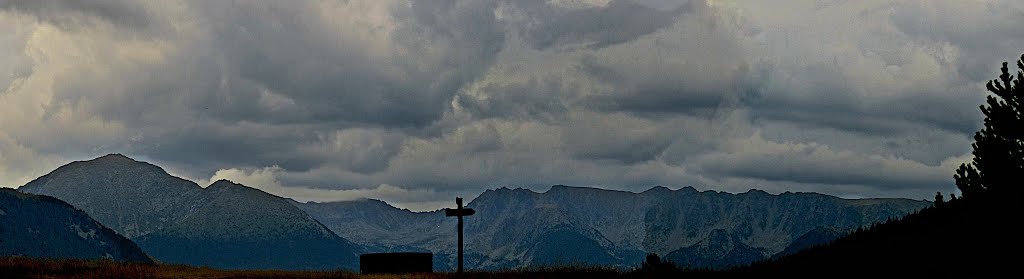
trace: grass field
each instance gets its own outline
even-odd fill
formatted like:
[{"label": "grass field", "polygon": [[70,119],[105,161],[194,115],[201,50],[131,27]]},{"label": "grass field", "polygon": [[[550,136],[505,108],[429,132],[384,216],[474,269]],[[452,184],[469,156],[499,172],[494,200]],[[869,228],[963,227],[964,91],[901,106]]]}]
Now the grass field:
[{"label": "grass field", "polygon": [[372,274],[366,275],[344,271],[288,271],[266,270],[221,270],[209,268],[179,265],[141,264],[96,260],[45,260],[16,257],[0,258],[0,278],[207,278],[346,278],[379,279],[407,278],[414,279],[481,278],[612,278],[647,278],[652,276],[633,272],[621,272],[613,269],[597,267],[559,267],[487,272],[468,272],[460,276],[454,273],[386,274]]}]

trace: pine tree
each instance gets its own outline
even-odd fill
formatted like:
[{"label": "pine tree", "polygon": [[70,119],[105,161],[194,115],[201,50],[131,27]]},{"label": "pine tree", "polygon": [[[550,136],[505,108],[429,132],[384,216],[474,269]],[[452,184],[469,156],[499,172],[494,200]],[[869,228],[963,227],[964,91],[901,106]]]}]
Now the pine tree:
[{"label": "pine tree", "polygon": [[668,261],[664,261],[655,253],[648,253],[641,265],[641,270],[643,271],[657,273],[663,273],[672,271],[676,270],[676,266],[672,262]]},{"label": "pine tree", "polygon": [[645,258],[645,259],[641,264],[642,268],[645,269],[654,269],[659,268],[662,262],[660,258],[657,254],[653,253],[649,253]]},{"label": "pine tree", "polygon": [[963,198],[970,198],[989,194],[996,197],[1017,197],[1022,190],[1016,177],[1024,173],[1024,83],[1024,54],[1017,62],[1018,71],[1016,77],[1010,74],[1006,62],[1002,64],[1000,79],[987,82],[986,88],[996,96],[987,96],[986,104],[980,107],[985,116],[983,128],[974,135],[973,160],[970,164],[963,164],[958,168],[954,177]]}]

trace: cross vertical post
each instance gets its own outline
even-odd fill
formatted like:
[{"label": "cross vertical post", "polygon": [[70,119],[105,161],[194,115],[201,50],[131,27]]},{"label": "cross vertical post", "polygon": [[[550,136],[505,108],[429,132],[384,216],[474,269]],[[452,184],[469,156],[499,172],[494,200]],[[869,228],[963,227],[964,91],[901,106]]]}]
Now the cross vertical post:
[{"label": "cross vertical post", "polygon": [[[464,252],[463,237],[463,230],[464,226],[463,221],[463,215],[457,215],[458,222],[457,220],[458,226],[457,224],[458,236],[457,234],[458,242],[458,254],[457,258],[458,266],[458,273],[463,273]],[[463,205],[463,201],[461,197],[456,198],[457,209],[462,211]]]},{"label": "cross vertical post", "polygon": [[457,271],[460,275],[464,271],[463,266],[464,255],[463,250],[463,217],[475,214],[475,210],[468,208],[463,208],[463,199],[457,196],[456,201],[457,208],[455,209],[446,208],[445,211],[446,216],[457,216],[457,242],[458,246],[457,251],[457,261],[458,267]]}]

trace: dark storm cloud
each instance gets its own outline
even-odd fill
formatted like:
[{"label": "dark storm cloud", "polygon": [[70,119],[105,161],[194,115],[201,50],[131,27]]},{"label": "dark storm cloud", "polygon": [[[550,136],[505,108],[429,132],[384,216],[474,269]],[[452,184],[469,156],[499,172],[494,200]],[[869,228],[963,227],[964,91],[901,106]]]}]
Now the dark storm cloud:
[{"label": "dark storm cloud", "polygon": [[708,88],[692,82],[680,73],[667,72],[653,75],[674,75],[637,82],[637,80],[626,76],[609,65],[601,65],[592,59],[582,59],[580,65],[580,69],[597,80],[606,81],[621,86],[612,94],[589,97],[586,103],[589,108],[604,111],[624,111],[642,114],[675,113],[697,115],[706,115],[721,104],[730,92],[729,88]]},{"label": "dark storm cloud", "polygon": [[[965,103],[980,103],[982,98],[978,95],[968,94],[959,94],[943,98],[934,98],[935,92],[908,92],[904,95],[866,99],[859,96],[850,96],[843,91],[850,89],[839,87],[824,87],[816,89],[822,92],[832,92],[827,96],[820,96],[796,98],[777,95],[746,104],[753,108],[754,117],[773,120],[791,121],[810,125],[869,134],[889,136],[910,132],[913,126],[921,126],[963,134],[973,133],[979,126],[981,114],[977,107],[959,106]],[[938,92],[945,91],[937,88]]]},{"label": "dark storm cloud", "polygon": [[[317,14],[320,7],[312,3],[256,2],[201,2],[186,10],[198,19],[198,30],[184,30],[175,36],[189,38],[165,53],[169,63],[116,65],[119,76],[116,84],[102,78],[87,78],[89,73],[68,74],[68,82],[56,84],[49,114],[57,114],[63,106],[74,106],[140,131],[149,144],[134,146],[134,153],[178,163],[184,168],[204,173],[231,166],[226,160],[252,166],[277,165],[290,171],[304,171],[324,163],[325,158],[298,153],[298,145],[315,140],[314,132],[326,133],[356,127],[391,127],[416,129],[436,121],[458,88],[472,80],[491,64],[504,41],[502,26],[493,19],[495,3],[478,1],[416,1],[407,7],[399,5],[389,8],[395,17],[369,27],[380,29],[369,34],[339,34],[329,17],[345,15]],[[100,14],[80,12],[84,4],[33,5],[31,13],[60,15],[71,19],[114,15],[110,12]],[[380,161],[366,164],[342,164],[357,170],[370,171],[385,166]],[[124,7],[113,4],[102,6],[104,11],[135,11],[136,4],[127,3]],[[75,149],[75,144],[42,148],[52,152],[62,149]],[[364,45],[362,41],[371,39],[386,41],[388,45]],[[384,154],[394,154],[400,146],[392,143]],[[115,151],[126,147],[111,146],[100,149]],[[164,25],[178,24],[173,22],[152,22]],[[242,130],[225,133],[219,129]]]},{"label": "dark storm cloud", "polygon": [[[968,135],[980,127],[981,114],[977,107],[962,104],[980,104],[984,97],[983,83],[996,76],[999,63],[1021,50],[1011,45],[1024,35],[1018,26],[1024,22],[1024,10],[1008,1],[993,1],[981,3],[904,1],[885,4],[892,11],[876,18],[890,22],[896,32],[887,34],[871,29],[866,37],[843,37],[799,38],[786,33],[781,42],[786,46],[798,45],[789,59],[806,60],[804,67],[768,66],[772,69],[764,72],[763,83],[756,83],[748,90],[758,97],[744,103],[752,108],[755,118],[790,121],[811,125],[864,133],[890,136],[911,131],[914,125]],[[817,44],[837,44],[844,39],[860,49],[859,54],[833,53],[831,57],[815,51],[811,44],[796,44],[793,40],[807,40]],[[866,65],[871,65],[879,73],[894,72],[891,76],[878,75],[867,70]],[[931,72],[940,78],[922,78],[921,72]],[[835,26],[840,33],[845,29],[866,32],[858,28]],[[870,20],[866,11],[857,20]]]},{"label": "dark storm cloud", "polygon": [[145,145],[139,147],[135,152],[159,159],[178,163],[174,167],[210,170],[238,167],[238,162],[243,161],[252,166],[271,166],[276,165],[283,168],[295,170],[307,170],[324,163],[324,158],[309,156],[299,156],[298,146],[315,137],[309,131],[309,127],[286,125],[272,125],[249,123],[235,125],[206,121],[196,125],[190,125],[177,129],[151,129],[151,134],[146,135],[144,139]]},{"label": "dark storm cloud", "polygon": [[89,0],[73,1],[27,0],[0,0],[0,9],[5,10],[33,14],[41,20],[50,22],[63,28],[76,28],[80,25],[89,23],[82,21],[78,14],[98,18],[114,24],[137,29],[145,29],[149,27],[150,23],[149,19],[150,15],[142,4],[132,1]]},{"label": "dark storm cloud", "polygon": [[568,112],[569,104],[564,103],[556,97],[550,96],[562,91],[567,86],[564,81],[556,77],[543,77],[539,78],[531,78],[523,83],[509,84],[487,84],[478,90],[488,92],[488,98],[484,100],[478,100],[470,98],[459,98],[459,104],[467,111],[480,119],[493,118],[518,119],[536,119],[548,121],[564,118],[564,114]]},{"label": "dark storm cloud", "polygon": [[[303,3],[257,2],[204,2],[189,10],[202,15],[199,23],[210,29],[198,34],[178,34],[197,36],[196,40],[182,44],[184,48],[171,53],[176,63],[160,65],[129,65],[136,68],[124,73],[122,84],[110,85],[101,80],[59,85],[56,102],[76,103],[85,96],[104,95],[114,97],[96,105],[97,112],[113,120],[126,121],[144,120],[151,108],[171,104],[183,110],[175,114],[200,114],[227,122],[250,121],[265,123],[332,123],[339,126],[359,124],[407,127],[423,126],[437,120],[450,98],[461,85],[472,80],[490,64],[503,42],[502,28],[493,18],[494,3],[475,1],[415,1],[407,12],[395,7],[396,13],[410,17],[397,19],[392,34],[381,38],[397,44],[390,56],[373,57],[358,38],[346,38],[336,33],[328,18],[317,17],[317,7]],[[42,5],[35,13],[71,14],[78,5]]]},{"label": "dark storm cloud", "polygon": [[[330,26],[324,26],[326,19],[308,19],[316,10],[291,3],[248,2],[204,9],[215,21],[213,32],[216,36],[213,47],[226,51],[217,54],[238,78],[286,97],[304,110],[298,120],[309,122],[331,122],[348,121],[393,126],[423,126],[437,119],[448,101],[460,85],[473,79],[491,60],[502,44],[501,27],[493,20],[493,4],[475,1],[414,1],[407,18],[398,18],[394,32],[386,38],[399,45],[394,47],[406,53],[396,53],[382,61],[371,58],[362,47],[336,35]],[[255,92],[241,87],[240,92],[249,94],[238,99],[256,100]],[[252,104],[240,104],[236,114],[243,113]],[[243,115],[241,119],[253,119]]]},{"label": "dark storm cloud", "polygon": [[777,190],[796,189],[855,195],[926,197],[951,188],[950,171],[969,156],[970,137],[981,121],[977,107],[984,97],[983,82],[996,76],[999,62],[1019,57],[1024,18],[1020,1],[728,1],[439,1],[153,1],[0,1],[0,22],[9,32],[0,33],[0,51],[13,62],[0,67],[0,120],[0,139],[0,183],[16,185],[66,161],[117,152],[147,158],[189,178],[229,178],[271,185],[263,189],[312,197],[374,196],[429,203],[411,196],[436,197],[477,192],[495,186],[570,184],[640,190],[654,184],[736,190],[759,186]]},{"label": "dark storm cloud", "polygon": [[542,49],[565,45],[583,45],[593,48],[599,48],[631,41],[641,36],[647,35],[672,24],[674,17],[685,12],[691,8],[688,2],[670,11],[664,11],[642,5],[632,1],[624,0],[615,0],[602,7],[590,7],[579,9],[566,9],[554,7],[546,1],[510,1],[510,3],[520,8],[531,18],[540,21],[525,27],[525,38],[533,47]]},{"label": "dark storm cloud", "polygon": [[1020,24],[1024,23],[1024,10],[1011,1],[1000,0],[969,3],[944,2],[935,4],[919,1],[902,2],[890,17],[894,27],[915,40],[925,42],[954,44],[961,51],[963,56],[971,58],[958,60],[954,65],[957,72],[970,82],[986,81],[994,78],[998,64],[1014,57],[1006,51],[1021,52],[1018,38],[1024,37],[1024,29],[1020,28]]},{"label": "dark storm cloud", "polygon": [[785,151],[756,154],[718,154],[707,156],[699,165],[700,170],[714,176],[751,178],[775,181],[830,185],[862,185],[885,190],[904,189],[928,189],[952,183],[952,179],[945,170],[921,164],[915,161],[895,158],[886,158],[878,156],[861,156],[849,152],[835,151],[823,146],[809,145],[786,146]]}]

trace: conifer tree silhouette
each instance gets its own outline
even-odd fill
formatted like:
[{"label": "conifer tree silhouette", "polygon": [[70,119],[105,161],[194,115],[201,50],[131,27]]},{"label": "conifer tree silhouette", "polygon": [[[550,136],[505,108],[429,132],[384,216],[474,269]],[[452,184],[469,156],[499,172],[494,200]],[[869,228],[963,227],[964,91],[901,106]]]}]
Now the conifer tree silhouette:
[{"label": "conifer tree silhouette", "polygon": [[641,265],[641,270],[645,272],[658,273],[664,273],[674,271],[676,271],[676,265],[669,261],[664,261],[655,253],[648,253]]},{"label": "conifer tree silhouette", "polygon": [[1019,70],[1016,77],[1010,74],[1006,62],[1002,63],[1001,74],[998,80],[990,80],[985,87],[996,96],[988,95],[985,105],[980,107],[985,116],[983,128],[975,134],[973,148],[973,161],[958,168],[954,177],[963,198],[973,198],[977,196],[988,195],[1007,198],[1020,196],[1021,188],[1018,176],[1024,173],[1024,83],[1024,54],[1016,63]]}]

